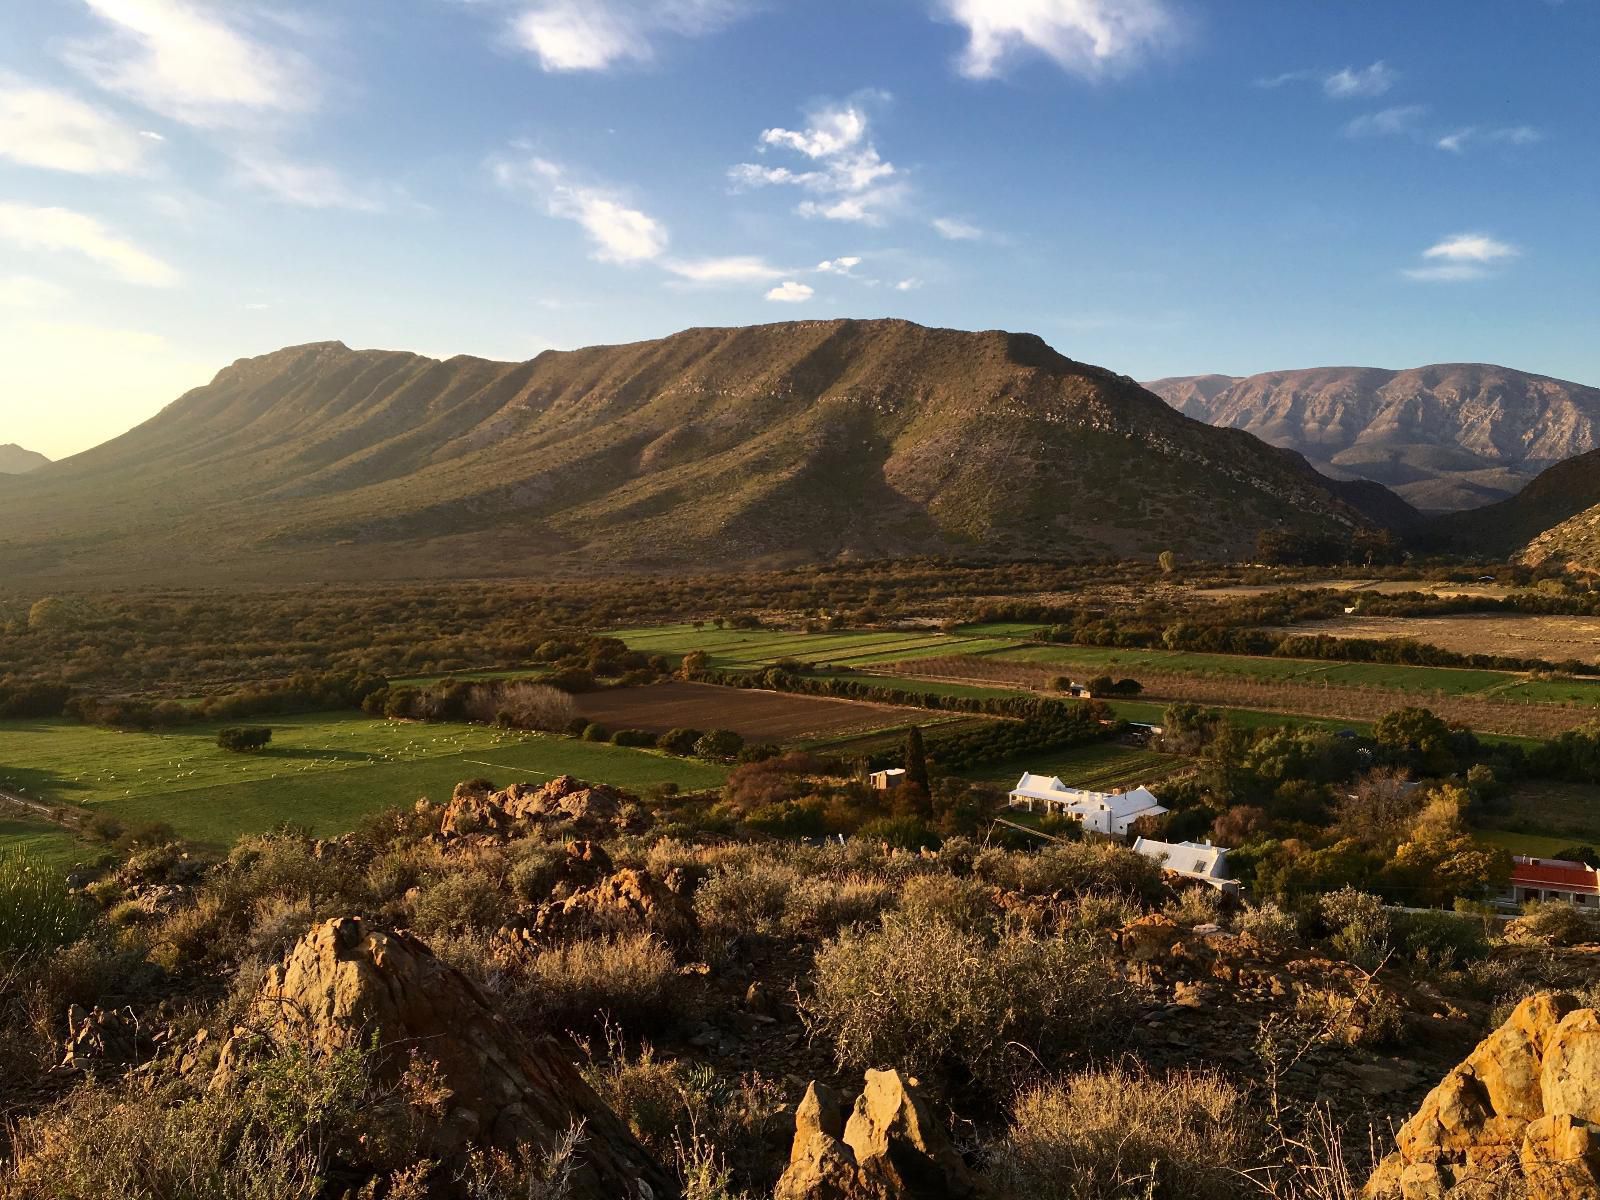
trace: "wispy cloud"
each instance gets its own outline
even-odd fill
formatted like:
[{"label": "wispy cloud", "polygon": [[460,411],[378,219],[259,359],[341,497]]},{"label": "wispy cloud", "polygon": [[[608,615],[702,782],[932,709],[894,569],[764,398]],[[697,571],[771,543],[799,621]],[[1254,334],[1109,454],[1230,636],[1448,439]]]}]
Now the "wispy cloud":
[{"label": "wispy cloud", "polygon": [[811,168],[800,170],[742,162],[730,170],[729,177],[736,187],[793,186],[812,195],[795,209],[802,216],[879,225],[904,202],[908,185],[899,169],[881,157],[871,139],[867,102],[885,99],[881,93],[868,92],[844,103],[823,105],[809,113],[807,127],[797,130],[770,127],[760,135],[760,149],[787,149],[811,161]]},{"label": "wispy cloud", "polygon": [[91,12],[109,28],[104,36],[72,42],[66,49],[67,61],[99,86],[180,122],[203,128],[228,128],[259,123],[266,118],[309,111],[317,105],[320,89],[316,77],[300,57],[243,29],[246,6],[203,4],[182,0],[84,0]]},{"label": "wispy cloud", "polygon": [[862,259],[858,256],[844,256],[830,260],[826,260],[818,264],[815,270],[819,273],[845,275],[850,275],[856,266],[860,265]]},{"label": "wispy cloud", "polygon": [[924,285],[921,279],[912,277],[900,280],[893,285],[895,290],[903,292],[907,292],[920,289]]},{"label": "wispy cloud", "polygon": [[1343,128],[1344,136],[1352,138],[1365,138],[1409,135],[1415,132],[1419,123],[1428,111],[1426,105],[1410,104],[1391,107],[1360,116],[1348,122]]},{"label": "wispy cloud", "polygon": [[271,150],[238,151],[234,156],[236,181],[287,204],[314,209],[337,209],[369,213],[384,211],[389,205],[375,194],[360,190],[348,182],[336,168],[323,164],[298,162]]},{"label": "wispy cloud", "polygon": [[494,175],[503,186],[533,194],[541,200],[550,216],[575,222],[581,226],[594,246],[592,256],[599,261],[618,264],[631,264],[659,259],[666,251],[670,237],[663,223],[631,206],[620,194],[609,188],[575,182],[564,167],[543,158],[532,156],[520,159],[502,159],[492,164]]},{"label": "wispy cloud", "polygon": [[180,276],[174,268],[113,232],[92,216],[60,207],[37,207],[14,203],[0,203],[0,239],[28,251],[61,252],[76,254],[90,260],[125,282],[154,287],[170,287],[178,282]]},{"label": "wispy cloud", "polygon": [[1373,98],[1387,93],[1398,79],[1398,73],[1380,59],[1364,68],[1345,67],[1323,78],[1323,89],[1326,95],[1335,99],[1358,98]]},{"label": "wispy cloud", "polygon": [[941,217],[932,220],[931,225],[940,236],[949,240],[979,240],[985,237],[984,231],[975,225],[958,219]]},{"label": "wispy cloud", "polygon": [[800,303],[811,299],[815,293],[813,288],[808,285],[796,281],[790,280],[768,291],[765,297],[768,301],[787,303]]},{"label": "wispy cloud", "polygon": [[1402,271],[1407,279],[1426,282],[1457,282],[1481,279],[1491,274],[1491,267],[1519,256],[1518,248],[1485,233],[1461,233],[1448,236],[1423,251],[1421,256],[1428,264]]},{"label": "wispy cloud", "polygon": [[601,71],[626,61],[643,62],[653,58],[655,40],[662,35],[694,37],[717,32],[745,14],[749,5],[742,0],[545,0],[524,8],[512,22],[512,38],[518,46],[536,56],[544,70],[554,72]]},{"label": "wispy cloud", "polygon": [[1544,133],[1531,125],[1519,125],[1484,129],[1468,126],[1441,137],[1435,143],[1439,149],[1458,154],[1464,153],[1470,142],[1496,143],[1522,146],[1531,145],[1544,140]]},{"label": "wispy cloud", "polygon": [[1121,71],[1178,40],[1179,26],[1173,7],[1164,0],[939,0],[943,16],[965,28],[969,40],[957,63],[961,74],[980,80],[999,76],[1012,59],[1029,54],[1043,55],[1073,74],[1094,78]]},{"label": "wispy cloud", "polygon": [[683,280],[700,284],[729,284],[770,282],[790,273],[787,269],[772,266],[759,256],[729,256],[691,260],[668,259],[660,263],[664,269]]},{"label": "wispy cloud", "polygon": [[110,114],[65,91],[30,82],[13,75],[0,72],[0,156],[24,165],[79,174],[125,174],[140,170],[150,145],[139,133]]}]

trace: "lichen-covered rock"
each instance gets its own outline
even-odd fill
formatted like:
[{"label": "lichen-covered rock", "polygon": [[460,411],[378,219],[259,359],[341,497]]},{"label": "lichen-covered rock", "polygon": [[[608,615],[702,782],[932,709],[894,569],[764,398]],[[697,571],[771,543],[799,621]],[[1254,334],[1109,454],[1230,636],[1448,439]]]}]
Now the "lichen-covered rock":
[{"label": "lichen-covered rock", "polygon": [[981,1195],[978,1182],[953,1147],[941,1123],[932,1115],[915,1082],[897,1071],[866,1071],[865,1087],[845,1122],[840,1097],[825,1086],[813,1083],[797,1111],[795,1137],[788,1166],[778,1184],[774,1200],[974,1200]]},{"label": "lichen-covered rock", "polygon": [[577,891],[562,902],[544,905],[536,918],[536,928],[546,935],[639,932],[650,932],[675,945],[687,945],[694,939],[698,925],[690,902],[647,872],[628,868],[610,875],[594,886]]},{"label": "lichen-covered rock", "polygon": [[431,1067],[442,1091],[419,1116],[418,1157],[448,1161],[475,1147],[542,1153],[552,1150],[571,1129],[582,1126],[581,1162],[569,1194],[576,1200],[669,1200],[679,1189],[613,1112],[597,1097],[554,1041],[528,1039],[496,1014],[476,986],[410,935],[373,929],[354,917],[327,921],[313,929],[265,979],[255,1002],[256,1018],[271,1042],[325,1052],[379,1046],[379,1075],[395,1082],[420,1059]]},{"label": "lichen-covered rock", "polygon": [[498,792],[482,780],[458,785],[442,816],[440,830],[446,838],[480,834],[504,837],[517,822],[562,823],[577,832],[596,831],[616,821],[622,810],[624,794],[603,784],[591,785],[567,774],[539,786],[519,782]]},{"label": "lichen-covered rock", "polygon": [[1593,1136],[1600,1120],[1600,1015],[1566,995],[1545,993],[1523,1000],[1506,1020],[1434,1088],[1397,1135],[1397,1150],[1382,1162],[1367,1183],[1366,1196],[1412,1200],[1449,1194],[1452,1188],[1487,1184],[1519,1171],[1525,1175],[1529,1200],[1600,1196],[1600,1190],[1583,1190],[1582,1179],[1594,1170]]}]

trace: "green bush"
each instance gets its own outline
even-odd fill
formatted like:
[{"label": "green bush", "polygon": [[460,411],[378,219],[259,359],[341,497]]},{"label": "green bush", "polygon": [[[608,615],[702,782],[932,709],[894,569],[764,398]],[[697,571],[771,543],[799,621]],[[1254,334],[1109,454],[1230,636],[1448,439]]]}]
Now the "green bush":
[{"label": "green bush", "polygon": [[622,729],[612,734],[611,739],[612,744],[623,747],[644,748],[654,747],[657,743],[657,735],[648,731],[636,729]]},{"label": "green bush", "polygon": [[724,729],[716,729],[707,732],[694,743],[693,751],[696,756],[704,759],[722,761],[734,758],[744,746],[744,738],[735,731]]},{"label": "green bush", "polygon": [[588,723],[581,732],[581,739],[588,742],[606,742],[611,737],[605,727],[597,723]]},{"label": "green bush", "polygon": [[674,728],[658,738],[657,744],[659,748],[678,756],[686,756],[693,753],[696,744],[702,736],[701,731],[690,728]]},{"label": "green bush", "polygon": [[237,753],[251,753],[263,749],[271,742],[272,730],[266,727],[228,727],[219,731],[217,737],[217,745],[225,750]]},{"label": "green bush", "polygon": [[86,907],[69,893],[64,879],[58,874],[40,865],[23,851],[0,851],[0,969],[30,961],[43,954],[77,940],[88,928],[91,917]]},{"label": "green bush", "polygon": [[1490,951],[1490,944],[1482,921],[1473,917],[1441,912],[1395,914],[1392,920],[1394,935],[1402,951],[1417,963],[1438,968],[1454,968],[1486,958]]},{"label": "green bush", "polygon": [[862,841],[885,843],[894,848],[915,851],[924,848],[937,849],[940,844],[940,836],[922,820],[916,816],[880,817],[867,822],[858,829],[854,836]]}]

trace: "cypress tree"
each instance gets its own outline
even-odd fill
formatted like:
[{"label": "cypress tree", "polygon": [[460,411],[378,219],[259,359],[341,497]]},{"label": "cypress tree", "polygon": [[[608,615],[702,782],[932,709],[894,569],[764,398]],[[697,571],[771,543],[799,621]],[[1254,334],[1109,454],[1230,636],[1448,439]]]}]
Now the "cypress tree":
[{"label": "cypress tree", "polygon": [[904,782],[919,786],[925,794],[931,794],[931,787],[923,738],[919,726],[912,726],[907,734],[905,749],[905,773]]}]

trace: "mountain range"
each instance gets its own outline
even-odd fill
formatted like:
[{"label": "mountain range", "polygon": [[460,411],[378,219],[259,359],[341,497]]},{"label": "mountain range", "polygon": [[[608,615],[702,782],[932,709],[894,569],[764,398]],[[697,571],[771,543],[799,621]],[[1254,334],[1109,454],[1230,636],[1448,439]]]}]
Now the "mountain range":
[{"label": "mountain range", "polygon": [[931,329],[898,320],[831,320],[682,332],[659,340],[544,354],[521,364],[348,348],[337,341],[299,346],[236,362],[131,432],[33,475],[0,478],[0,576],[71,581],[277,580],[532,574],[575,570],[700,569],[926,554],[996,557],[1134,555],[1241,556],[1268,528],[1334,536],[1415,521],[1415,511],[1376,484],[1325,479],[1296,454],[1186,417],[1126,377],[1063,357],[1032,334]]},{"label": "mountain range", "polygon": [[24,474],[49,464],[50,460],[44,455],[14,444],[0,444],[0,474]]},{"label": "mountain range", "polygon": [[1517,495],[1493,505],[1468,512],[1450,514],[1429,524],[1423,539],[1428,547],[1496,556],[1511,555],[1534,566],[1552,562],[1582,570],[1600,571],[1600,449],[1561,463],[1544,472]]},{"label": "mountain range", "polygon": [[1351,367],[1272,372],[1245,377],[1207,375],[1161,379],[1145,385],[1183,413],[1217,426],[1244,429],[1273,444],[1299,451],[1321,472],[1339,478],[1363,478],[1383,484],[1424,512],[1477,508],[1515,495],[1545,468],[1600,447],[1600,389],[1492,365],[1441,364],[1400,371]]}]

